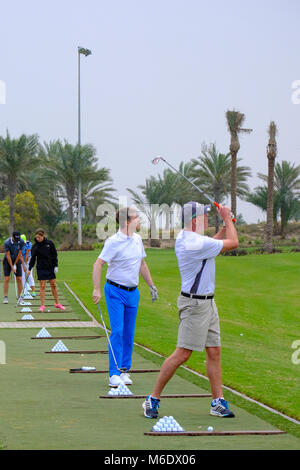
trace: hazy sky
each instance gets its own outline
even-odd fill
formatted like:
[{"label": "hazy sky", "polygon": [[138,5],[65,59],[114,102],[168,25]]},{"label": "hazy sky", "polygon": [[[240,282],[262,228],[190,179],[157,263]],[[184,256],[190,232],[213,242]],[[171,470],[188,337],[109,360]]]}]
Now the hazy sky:
[{"label": "hazy sky", "polygon": [[[60,138],[75,144],[77,140],[77,45],[92,49],[92,55],[81,60],[82,108],[82,143],[91,143],[95,145],[101,166],[110,168],[117,194],[124,195],[127,187],[133,188],[144,183],[147,176],[163,171],[164,167],[153,167],[150,160],[159,153],[175,165],[200,155],[202,142],[215,142],[219,151],[228,152],[229,138],[225,120],[225,110],[234,108],[246,114],[245,126],[253,129],[253,134],[242,136],[239,155],[252,170],[253,176],[249,182],[251,189],[260,183],[256,172],[267,173],[266,147],[268,125],[273,119],[278,127],[278,159],[300,163],[300,106],[292,103],[292,83],[300,78],[300,4],[299,0],[254,0],[247,2],[232,0],[81,0],[17,1],[12,2],[1,1],[0,18],[0,80],[6,83],[6,105],[0,105],[0,131],[2,135],[8,130],[14,138],[23,133],[38,133],[42,142]],[[255,222],[263,214],[250,204],[239,202],[238,208],[247,222]]]}]

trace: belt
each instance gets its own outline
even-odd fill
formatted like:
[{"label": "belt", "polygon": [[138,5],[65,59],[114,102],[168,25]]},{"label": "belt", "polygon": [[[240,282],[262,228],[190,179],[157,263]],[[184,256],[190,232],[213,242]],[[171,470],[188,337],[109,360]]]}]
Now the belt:
[{"label": "belt", "polygon": [[210,299],[214,298],[214,294],[208,295],[198,295],[182,292],[181,291],[181,295],[185,296],[186,297],[198,299],[204,299],[202,300]]},{"label": "belt", "polygon": [[122,285],[116,283],[108,279],[105,281],[110,284],[117,287],[127,291],[132,291],[136,289],[137,287],[138,286],[129,287]]}]

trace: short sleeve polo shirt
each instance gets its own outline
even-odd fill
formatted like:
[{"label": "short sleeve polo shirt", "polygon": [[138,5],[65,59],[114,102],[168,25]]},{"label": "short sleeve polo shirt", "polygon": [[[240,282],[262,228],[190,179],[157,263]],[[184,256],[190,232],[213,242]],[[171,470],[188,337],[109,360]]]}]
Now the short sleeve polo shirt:
[{"label": "short sleeve polo shirt", "polygon": [[141,237],[135,233],[130,237],[126,235],[123,232],[119,231],[117,233],[107,239],[101,252],[99,258],[108,263],[106,278],[121,285],[129,287],[137,286],[139,281],[139,273],[142,259],[146,257],[146,255]]},{"label": "short sleeve polo shirt", "polygon": [[16,259],[20,250],[22,250],[25,245],[25,243],[22,239],[16,242],[14,242],[12,238],[8,238],[4,243],[4,248],[5,254],[10,251],[10,256],[13,263]]},{"label": "short sleeve polo shirt", "polygon": [[190,292],[196,277],[202,266],[203,260],[207,260],[201,276],[201,279],[196,294],[199,295],[204,295],[213,294],[215,290],[215,257],[219,254],[223,247],[223,241],[214,239],[206,236],[200,235],[194,232],[183,230],[178,234],[175,244],[175,250],[178,261],[179,268],[181,276],[181,292],[191,293]]},{"label": "short sleeve polo shirt", "polygon": [[26,242],[22,250],[22,255],[25,261],[25,257],[28,250],[30,250],[29,253],[29,259],[31,255],[31,253],[32,245],[30,241]]}]

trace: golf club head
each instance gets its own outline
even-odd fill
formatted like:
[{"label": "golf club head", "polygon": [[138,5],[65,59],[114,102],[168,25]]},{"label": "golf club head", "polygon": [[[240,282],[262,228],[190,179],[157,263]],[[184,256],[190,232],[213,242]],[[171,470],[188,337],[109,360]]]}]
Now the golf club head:
[{"label": "golf club head", "polygon": [[119,368],[119,371],[122,373],[127,373],[127,368],[121,368],[123,367]]},{"label": "golf club head", "polygon": [[152,164],[156,165],[161,161],[159,160],[163,160],[163,158],[159,156],[155,157],[152,161]]}]

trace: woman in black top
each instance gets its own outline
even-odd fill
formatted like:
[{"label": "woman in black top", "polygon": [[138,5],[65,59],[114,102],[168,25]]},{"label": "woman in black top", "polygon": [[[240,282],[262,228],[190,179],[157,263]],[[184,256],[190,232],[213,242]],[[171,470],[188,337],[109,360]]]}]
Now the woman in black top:
[{"label": "woman in black top", "polygon": [[56,274],[58,271],[58,265],[57,252],[53,242],[45,237],[45,231],[42,229],[38,229],[35,234],[35,243],[32,248],[32,254],[29,266],[29,272],[26,274],[29,276],[31,271],[35,264],[36,259],[37,261],[37,275],[40,282],[40,294],[41,304],[40,311],[44,313],[45,307],[45,299],[46,281],[48,280],[50,284],[52,293],[55,301],[55,307],[61,310],[65,310],[65,307],[59,303],[56,285]]}]

